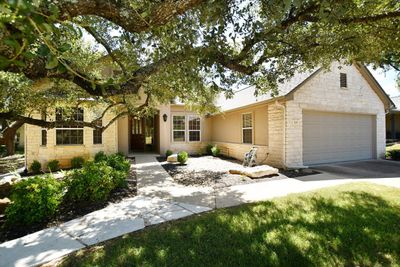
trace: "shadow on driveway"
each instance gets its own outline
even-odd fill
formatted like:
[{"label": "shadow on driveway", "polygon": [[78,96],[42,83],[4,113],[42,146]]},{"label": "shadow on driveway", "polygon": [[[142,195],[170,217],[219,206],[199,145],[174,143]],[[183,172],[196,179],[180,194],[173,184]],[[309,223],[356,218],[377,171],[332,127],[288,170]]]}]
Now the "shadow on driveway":
[{"label": "shadow on driveway", "polygon": [[381,178],[400,178],[400,162],[391,161],[387,160],[370,160],[366,161],[361,161],[351,162],[337,163],[322,165],[314,166],[309,168],[322,173],[320,174],[300,177],[294,178],[303,181],[317,181],[321,180],[344,179],[358,179]]}]

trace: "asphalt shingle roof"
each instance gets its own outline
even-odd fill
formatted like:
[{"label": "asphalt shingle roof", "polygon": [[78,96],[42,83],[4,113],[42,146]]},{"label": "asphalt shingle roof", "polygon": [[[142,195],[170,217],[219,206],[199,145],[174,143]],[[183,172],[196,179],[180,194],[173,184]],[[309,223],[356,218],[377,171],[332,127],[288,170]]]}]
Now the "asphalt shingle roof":
[{"label": "asphalt shingle roof", "polygon": [[[217,104],[221,109],[222,111],[226,111],[237,108],[245,106],[259,102],[272,99],[273,98],[270,93],[266,93],[261,95],[255,96],[255,87],[249,87],[236,91],[232,99],[226,99],[222,93],[217,100]],[[295,74],[292,78],[287,80],[283,83],[279,84],[278,89],[278,96],[285,96],[293,90],[319,69],[314,69],[312,70]]]}]

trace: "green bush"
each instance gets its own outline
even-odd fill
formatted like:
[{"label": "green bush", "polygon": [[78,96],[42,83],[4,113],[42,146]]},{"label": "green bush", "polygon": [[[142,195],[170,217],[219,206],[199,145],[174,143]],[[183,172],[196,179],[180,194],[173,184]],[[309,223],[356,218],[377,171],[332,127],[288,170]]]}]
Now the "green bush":
[{"label": "green bush", "polygon": [[109,155],[106,160],[107,165],[115,169],[115,170],[122,171],[128,173],[130,169],[130,161],[124,158],[126,157],[120,154],[111,154],[113,155]]},{"label": "green bush", "polygon": [[41,163],[39,161],[35,160],[34,160],[30,166],[30,169],[33,174],[39,174],[41,171]]},{"label": "green bush", "polygon": [[205,151],[206,149],[206,154],[208,155],[212,155],[212,149],[214,146],[210,144],[207,145]]},{"label": "green bush", "polygon": [[78,156],[71,159],[71,167],[75,169],[77,168],[81,168],[83,165],[85,161],[83,157]]},{"label": "green bush", "polygon": [[172,152],[174,151],[169,150],[166,151],[166,156],[167,158],[174,153]]},{"label": "green bush", "polygon": [[124,155],[119,153],[109,155],[106,162],[108,166],[112,167],[114,170],[113,175],[113,179],[115,187],[122,187],[126,186],[126,179],[129,173],[130,169],[130,161],[126,159]]},{"label": "green bush", "polygon": [[45,221],[55,214],[63,196],[63,184],[50,175],[43,178],[38,176],[18,182],[13,188],[10,197],[12,203],[7,208],[5,212],[7,225],[15,227],[16,226],[25,226]]},{"label": "green bush", "polygon": [[113,168],[107,165],[103,160],[102,162],[86,162],[83,167],[84,168],[74,170],[66,179],[67,191],[66,198],[70,200],[78,202],[82,202],[86,201],[91,202],[103,201],[107,199],[111,191],[114,189],[115,185],[113,178]]},{"label": "green bush", "polygon": [[182,164],[185,164],[187,162],[188,158],[188,153],[186,151],[182,151],[178,153],[177,158],[178,162]]},{"label": "green bush", "polygon": [[392,150],[390,150],[386,152],[386,158],[389,158],[393,160],[400,160],[400,150],[396,149]]},{"label": "green bush", "polygon": [[57,171],[60,169],[59,162],[59,161],[55,159],[53,160],[52,160],[47,163],[47,168],[50,169],[48,170],[52,172]]},{"label": "green bush", "polygon": [[216,157],[220,155],[220,150],[217,146],[213,146],[215,147],[212,147],[211,151],[213,156]]},{"label": "green bush", "polygon": [[99,152],[95,154],[94,159],[95,163],[96,162],[106,161],[107,160],[107,156],[103,151],[99,151]]}]

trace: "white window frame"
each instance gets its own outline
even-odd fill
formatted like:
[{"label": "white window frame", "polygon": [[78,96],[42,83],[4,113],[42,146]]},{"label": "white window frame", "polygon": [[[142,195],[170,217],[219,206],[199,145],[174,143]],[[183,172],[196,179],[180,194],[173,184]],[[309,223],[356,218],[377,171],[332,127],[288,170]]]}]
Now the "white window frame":
[{"label": "white window frame", "polygon": [[[241,132],[242,138],[242,144],[246,144],[253,145],[254,143],[254,117],[252,112],[248,112],[246,113],[242,113],[241,116],[241,124],[242,128]],[[248,115],[249,113],[251,116],[251,127],[244,127],[243,122],[244,115]],[[245,143],[244,140],[244,133],[243,135],[244,130],[251,130],[251,143]]]},{"label": "white window frame", "polygon": [[[187,139],[186,135],[187,125],[187,119],[185,115],[186,114],[172,114],[171,124],[172,136],[171,135],[172,142],[177,143],[185,143]],[[184,117],[184,128],[182,131],[181,129],[177,130],[174,129],[174,117]],[[176,141],[174,138],[174,132],[184,132],[184,140],[182,141]]]},{"label": "white window frame", "polygon": [[[188,142],[193,143],[197,143],[201,142],[201,132],[202,126],[201,117],[198,115],[187,115],[187,138]],[[191,118],[194,118],[199,119],[199,130],[190,130],[189,122]],[[199,140],[190,141],[190,132],[199,132]]]},{"label": "white window frame", "polygon": [[[81,146],[85,145],[85,131],[84,126],[80,127],[75,127],[71,128],[65,127],[56,127],[55,129],[54,142],[56,146]],[[57,141],[57,130],[81,130],[82,132],[82,143],[76,144],[58,144]],[[82,109],[83,120],[84,122],[84,118],[85,112],[84,108],[80,108]]]}]

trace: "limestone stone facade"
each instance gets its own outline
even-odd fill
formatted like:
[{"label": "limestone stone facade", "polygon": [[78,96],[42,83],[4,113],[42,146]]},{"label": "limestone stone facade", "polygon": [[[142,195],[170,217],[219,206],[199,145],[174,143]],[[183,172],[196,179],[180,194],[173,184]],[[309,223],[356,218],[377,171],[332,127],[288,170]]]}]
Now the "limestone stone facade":
[{"label": "limestone stone facade", "polygon": [[[187,137],[183,142],[173,142],[172,119],[174,115],[189,116],[197,114],[186,109],[182,105],[172,104],[159,106],[157,126],[158,130],[158,148],[156,152],[164,155],[167,150],[171,150],[175,153],[184,150],[192,154],[199,154],[204,152],[207,144],[215,144],[220,148],[222,154],[239,159],[243,159],[244,154],[254,147],[258,147],[257,158],[258,164],[267,164],[277,167],[299,168],[304,167],[303,160],[303,111],[335,112],[340,113],[373,115],[375,131],[376,158],[383,157],[385,149],[385,113],[390,103],[386,102],[384,93],[380,92],[373,80],[366,76],[365,71],[355,65],[347,66],[334,63],[329,71],[318,70],[298,85],[276,98],[266,98],[254,103],[224,111],[223,113],[210,116],[201,116],[201,139],[197,142],[189,142]],[[69,166],[71,158],[75,156],[93,157],[99,150],[108,153],[121,152],[127,155],[131,153],[129,137],[130,133],[128,117],[122,117],[110,126],[103,134],[103,143],[99,145],[93,145],[93,129],[84,127],[84,144],[60,146],[55,144],[55,128],[47,131],[47,146],[41,146],[41,127],[26,125],[25,130],[26,159],[28,167],[34,159],[40,161],[44,167],[49,160],[56,159],[64,166]],[[252,114],[252,144],[243,143],[242,119],[243,114]],[[339,82],[340,73],[347,73],[347,88],[341,88]],[[106,114],[103,124],[112,118],[114,114]],[[84,118],[89,118],[94,111],[87,110]]]},{"label": "limestone stone facade", "polygon": [[[47,144],[42,146],[42,128],[37,126],[29,125],[25,125],[25,146],[26,166],[29,167],[35,159],[41,163],[44,170],[47,168],[47,162],[55,159],[60,162],[60,166],[66,168],[70,167],[70,162],[73,157],[80,156],[84,157],[86,160],[92,158],[97,152],[102,151],[106,153],[114,153],[118,151],[118,147],[117,122],[113,122],[103,133],[102,138],[102,144],[93,144],[93,129],[89,127],[84,127],[83,132],[84,141],[82,145],[56,145],[56,129],[47,129]],[[84,108],[84,117],[85,121],[91,121],[98,114],[91,109]],[[105,125],[115,116],[110,112],[105,115],[103,119],[103,125]]]},{"label": "limestone stone facade", "polygon": [[[299,167],[303,166],[302,151],[303,147],[302,128],[302,122],[303,110],[323,111],[330,112],[362,114],[376,115],[376,156],[379,158],[383,157],[385,152],[385,108],[383,102],[371,87],[371,86],[355,66],[341,66],[340,69],[338,64],[333,64],[329,72],[321,71],[305,83],[293,93],[292,100],[286,101],[285,118],[286,129],[285,144],[286,148],[285,159],[285,165],[289,167]],[[339,73],[346,73],[348,78],[348,84],[347,88],[341,88],[338,81]]]}]

